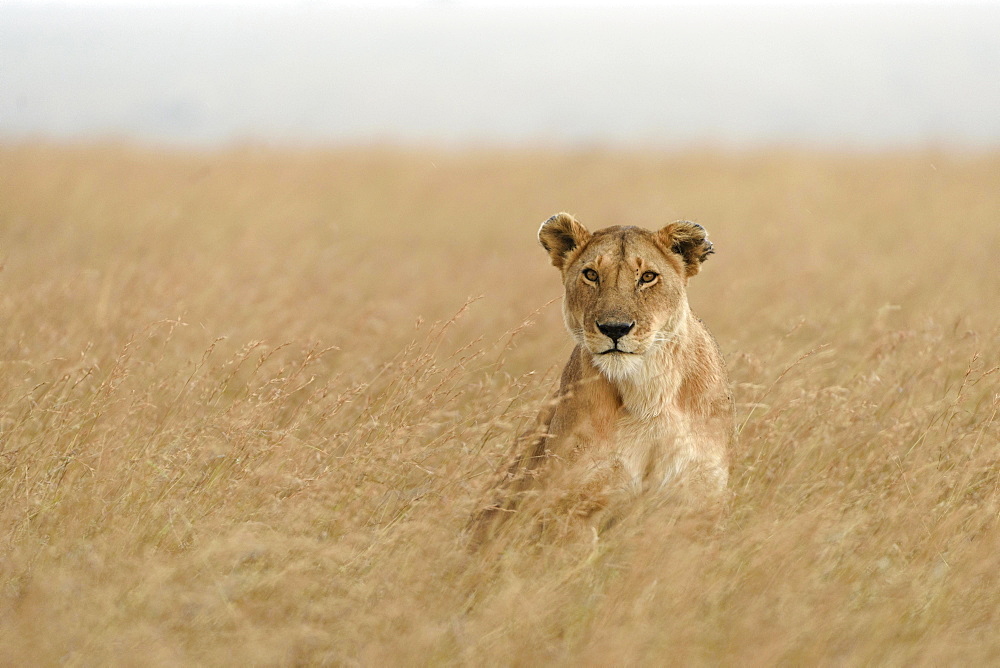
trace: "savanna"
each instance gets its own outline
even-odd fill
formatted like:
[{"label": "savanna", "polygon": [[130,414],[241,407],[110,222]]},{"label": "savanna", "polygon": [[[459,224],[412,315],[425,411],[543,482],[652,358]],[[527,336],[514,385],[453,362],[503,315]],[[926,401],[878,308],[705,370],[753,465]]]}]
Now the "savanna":
[{"label": "savanna", "polygon": [[[1000,154],[929,150],[891,153],[543,150],[440,151],[380,149],[171,151],[122,145],[28,144],[0,145],[0,656],[5,665],[393,665],[816,664],[990,664],[1000,661],[1000,372]],[[683,218],[710,228],[716,252],[687,290],[692,309],[716,335],[731,377],[739,436],[731,453],[725,514],[710,522],[638,508],[602,535],[538,535],[515,515],[502,542],[470,552],[464,526],[552,390],[572,346],[560,315],[561,286],[535,236],[540,221],[562,209],[598,227],[629,223],[653,229]]]}]

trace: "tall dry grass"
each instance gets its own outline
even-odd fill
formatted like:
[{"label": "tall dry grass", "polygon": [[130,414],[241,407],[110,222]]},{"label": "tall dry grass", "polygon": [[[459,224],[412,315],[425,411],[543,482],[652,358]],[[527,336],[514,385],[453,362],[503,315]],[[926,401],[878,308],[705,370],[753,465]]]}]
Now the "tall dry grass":
[{"label": "tall dry grass", "polygon": [[[7,145],[0,150],[0,653],[7,665],[748,664],[987,664],[1000,662],[1000,394],[1000,268],[1000,156],[931,152],[890,154],[658,154],[239,150],[185,155],[111,146]],[[730,512],[719,526],[695,526],[642,510],[595,541],[579,536],[533,544],[523,539],[472,555],[461,531],[490,476],[546,397],[570,347],[559,318],[559,279],[533,238],[539,221],[565,208],[593,227],[622,222],[654,227],[684,216],[706,225],[718,250],[690,287],[692,306],[717,335],[730,365],[742,434],[732,460]]]}]

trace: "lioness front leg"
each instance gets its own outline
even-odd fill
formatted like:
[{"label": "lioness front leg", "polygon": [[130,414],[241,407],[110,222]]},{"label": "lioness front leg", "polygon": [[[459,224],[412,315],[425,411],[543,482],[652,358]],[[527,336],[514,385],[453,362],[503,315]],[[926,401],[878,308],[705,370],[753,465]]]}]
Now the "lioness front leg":
[{"label": "lioness front leg", "polygon": [[582,520],[596,530],[601,530],[616,520],[621,511],[636,495],[639,489],[636,472],[628,462],[617,456],[611,456],[605,459],[581,462],[565,471],[561,483],[555,487],[556,497],[551,504],[552,510],[559,516],[570,522]]}]

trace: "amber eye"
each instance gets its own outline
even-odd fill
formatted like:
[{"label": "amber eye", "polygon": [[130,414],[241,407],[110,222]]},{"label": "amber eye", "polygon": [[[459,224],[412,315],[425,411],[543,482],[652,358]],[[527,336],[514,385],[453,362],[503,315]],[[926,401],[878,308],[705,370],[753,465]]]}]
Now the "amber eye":
[{"label": "amber eye", "polygon": [[597,282],[599,277],[598,273],[593,269],[587,268],[582,271],[584,277],[589,281],[593,282]]},{"label": "amber eye", "polygon": [[650,271],[646,271],[641,275],[640,280],[641,283],[650,283],[656,279],[658,275],[654,272]]}]

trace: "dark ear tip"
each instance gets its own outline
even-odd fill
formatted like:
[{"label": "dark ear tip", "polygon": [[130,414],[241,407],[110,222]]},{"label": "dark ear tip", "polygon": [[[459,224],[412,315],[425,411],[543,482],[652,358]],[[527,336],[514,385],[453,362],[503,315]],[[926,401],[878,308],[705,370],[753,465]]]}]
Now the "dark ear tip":
[{"label": "dark ear tip", "polygon": [[538,231],[538,239],[543,248],[548,252],[552,260],[553,265],[562,270],[565,263],[565,257],[572,250],[585,243],[590,238],[590,234],[572,215],[565,212],[561,212],[544,221]]},{"label": "dark ear tip", "polygon": [[548,228],[557,222],[561,214],[555,214],[543,221],[539,228],[536,236],[543,248],[547,251],[551,251],[552,249],[550,245],[546,242],[545,237],[550,230]]}]

